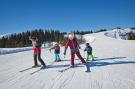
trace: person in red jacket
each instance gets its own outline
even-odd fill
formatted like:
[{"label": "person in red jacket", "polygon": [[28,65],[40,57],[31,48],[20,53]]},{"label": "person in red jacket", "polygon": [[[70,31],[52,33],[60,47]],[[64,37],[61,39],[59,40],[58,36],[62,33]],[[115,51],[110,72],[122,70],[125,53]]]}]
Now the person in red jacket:
[{"label": "person in red jacket", "polygon": [[85,64],[87,63],[85,61],[80,54],[79,48],[80,48],[79,44],[77,42],[74,38],[74,34],[69,34],[69,39],[66,43],[64,53],[64,55],[66,55],[66,51],[69,45],[71,52],[71,68],[75,67],[74,66],[74,63],[75,53],[84,65]]}]

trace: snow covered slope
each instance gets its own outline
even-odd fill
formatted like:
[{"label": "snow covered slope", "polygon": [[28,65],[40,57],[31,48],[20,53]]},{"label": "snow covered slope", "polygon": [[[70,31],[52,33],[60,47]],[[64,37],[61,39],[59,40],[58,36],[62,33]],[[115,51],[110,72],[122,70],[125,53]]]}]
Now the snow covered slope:
[{"label": "snow covered slope", "polygon": [[121,39],[128,40],[128,37],[129,33],[135,33],[135,29],[125,28],[127,29],[114,29],[110,31],[105,32],[105,34],[106,36],[118,39]]},{"label": "snow covered slope", "polygon": [[[49,48],[43,49],[42,50],[42,57],[43,59],[49,67],[49,68],[43,70],[37,71],[40,68],[36,68],[28,70],[23,72],[18,72],[20,71],[30,67],[33,65],[33,52],[32,50],[28,51],[11,54],[4,55],[0,55],[0,89],[135,89],[135,70],[134,72],[135,64],[135,42],[133,41],[123,40],[110,38],[105,36],[103,31],[103,33],[97,33],[84,35],[88,38],[89,37],[95,37],[95,41],[90,45],[93,47],[93,53],[96,57],[96,61],[90,62],[89,65],[91,72],[87,73],[84,71],[86,70],[85,66],[81,65],[77,65],[77,67],[67,70],[64,72],[57,72],[60,70],[68,67],[70,62],[70,51],[68,48],[67,53],[65,60],[62,54],[63,54],[64,48],[61,48],[61,59],[64,61],[56,63],[52,63],[54,60],[54,53],[49,51]],[[76,57],[75,63],[77,64],[81,61]],[[85,44],[81,45],[81,47],[83,49],[85,48]],[[82,55],[83,56],[85,55],[84,54],[83,50],[80,50]],[[32,74],[30,74],[34,72],[36,73]]]},{"label": "snow covered slope", "polygon": [[15,53],[20,52],[31,50],[32,50],[32,47],[23,47],[21,48],[0,48],[0,55],[7,54]]}]

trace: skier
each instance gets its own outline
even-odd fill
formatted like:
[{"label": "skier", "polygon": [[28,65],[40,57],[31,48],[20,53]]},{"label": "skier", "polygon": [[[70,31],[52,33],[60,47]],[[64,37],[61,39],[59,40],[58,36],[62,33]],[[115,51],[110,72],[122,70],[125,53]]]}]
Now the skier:
[{"label": "skier", "polygon": [[69,67],[74,68],[74,61],[75,53],[77,55],[83,64],[86,64],[85,60],[84,60],[80,54],[79,48],[80,48],[79,44],[77,42],[74,38],[74,34],[69,34],[69,39],[66,44],[65,46],[64,55],[66,55],[66,51],[69,45],[71,52],[71,66]]},{"label": "skier", "polygon": [[56,43],[53,47],[49,49],[51,52],[51,49],[54,49],[55,57],[55,62],[57,62],[61,61],[60,56],[60,47],[58,43]]},{"label": "skier", "polygon": [[87,51],[87,57],[86,61],[90,61],[89,60],[91,57],[93,62],[94,60],[94,58],[92,54],[92,48],[89,43],[86,43],[86,47],[84,51],[84,52]]},{"label": "skier", "polygon": [[46,66],[44,62],[41,58],[41,41],[36,37],[32,37],[34,38],[29,37],[29,38],[32,42],[34,53],[34,66],[31,67],[35,68],[33,67],[38,67],[37,58],[38,57],[39,62],[44,66],[41,68],[45,68]]}]

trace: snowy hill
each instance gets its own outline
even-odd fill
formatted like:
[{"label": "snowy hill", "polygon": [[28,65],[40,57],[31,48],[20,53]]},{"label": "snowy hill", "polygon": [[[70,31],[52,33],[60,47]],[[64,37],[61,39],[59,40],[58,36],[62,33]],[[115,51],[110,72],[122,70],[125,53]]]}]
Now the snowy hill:
[{"label": "snowy hill", "polygon": [[128,40],[128,37],[129,33],[135,33],[135,29],[125,28],[127,29],[114,29],[110,31],[107,31],[105,34],[106,36],[118,39],[121,39]]},{"label": "snowy hill", "polygon": [[27,50],[32,50],[32,47],[24,47],[20,48],[0,48],[0,55],[7,54],[15,53],[20,52],[29,51]]},{"label": "snowy hill", "polygon": [[[91,46],[93,47],[93,53],[96,58],[95,57],[96,60],[88,63],[91,72],[87,73],[85,72],[86,68],[84,65],[76,65],[77,67],[67,70],[64,72],[59,72],[59,70],[63,69],[68,67],[70,63],[70,51],[68,48],[66,57],[64,59],[63,54],[64,49],[62,46],[61,51],[61,56],[62,62],[54,63],[53,64],[54,59],[54,55],[52,51],[51,53],[48,48],[46,48],[42,49],[42,58],[48,66],[49,68],[43,70],[37,71],[41,68],[36,68],[21,72],[20,71],[30,67],[33,65],[33,51],[31,50],[12,54],[0,55],[0,88],[3,89],[135,89],[135,70],[134,72],[135,64],[135,41],[123,40],[118,40],[108,37],[104,35],[106,33],[102,32],[101,33],[97,33],[84,35],[85,38],[87,38],[86,42],[91,42]],[[82,52],[85,47],[85,43],[81,45],[82,50],[80,50],[83,57],[86,53]],[[81,63],[80,62],[80,61],[76,56],[75,64]],[[88,40],[94,39],[94,42]]]}]

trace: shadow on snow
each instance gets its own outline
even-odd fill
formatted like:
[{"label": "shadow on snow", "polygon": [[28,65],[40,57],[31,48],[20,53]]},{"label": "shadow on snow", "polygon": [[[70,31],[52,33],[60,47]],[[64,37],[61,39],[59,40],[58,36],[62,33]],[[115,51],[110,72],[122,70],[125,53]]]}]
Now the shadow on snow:
[{"label": "shadow on snow", "polygon": [[[126,61],[120,60],[121,61],[117,60],[114,59],[122,59],[127,57],[113,57],[111,58],[110,58],[96,59],[95,61],[87,62],[86,65],[87,71],[90,71],[90,68],[93,67],[100,67],[104,66],[113,65],[126,64],[135,64],[135,61],[128,61],[128,60]],[[112,61],[107,61],[110,60]]]}]

